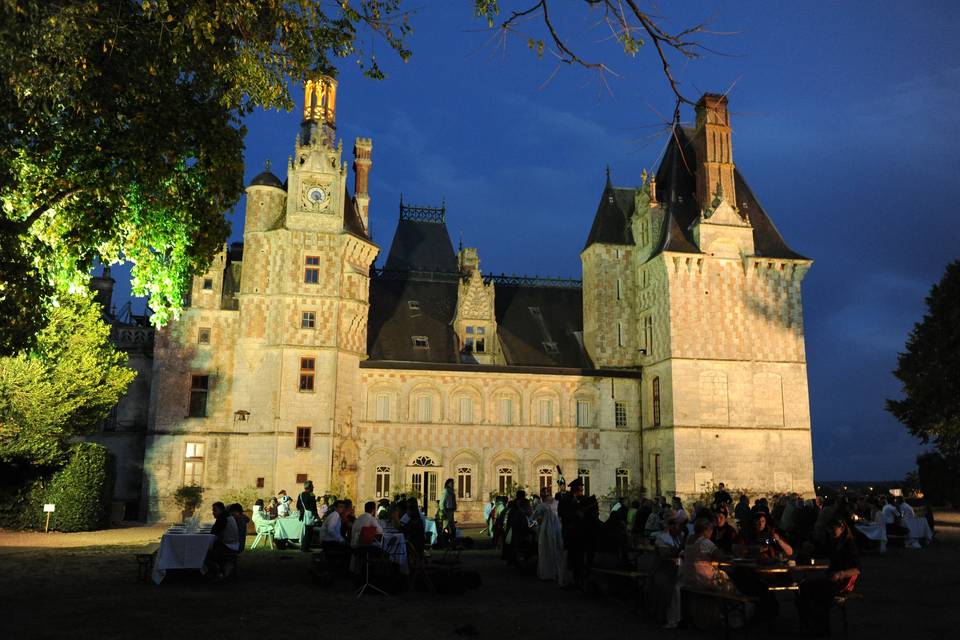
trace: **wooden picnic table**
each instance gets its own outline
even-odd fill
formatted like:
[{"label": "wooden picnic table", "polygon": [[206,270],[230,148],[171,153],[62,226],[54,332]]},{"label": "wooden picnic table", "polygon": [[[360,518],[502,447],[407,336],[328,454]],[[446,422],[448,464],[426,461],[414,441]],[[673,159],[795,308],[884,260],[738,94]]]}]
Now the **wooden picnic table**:
[{"label": "wooden picnic table", "polygon": [[767,589],[771,591],[794,591],[799,588],[799,584],[809,573],[829,570],[829,562],[822,560],[816,560],[811,563],[797,563],[792,566],[785,561],[768,562],[752,559],[734,559],[715,562],[715,566],[725,570],[736,572],[748,572],[754,574],[759,581],[767,585]]}]

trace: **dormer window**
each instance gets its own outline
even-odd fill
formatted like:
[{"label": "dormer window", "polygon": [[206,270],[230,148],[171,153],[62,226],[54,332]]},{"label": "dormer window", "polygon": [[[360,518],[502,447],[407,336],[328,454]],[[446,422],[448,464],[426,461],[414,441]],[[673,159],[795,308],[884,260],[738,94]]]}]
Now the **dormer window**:
[{"label": "dormer window", "polygon": [[407,304],[409,312],[411,317],[415,317],[420,315],[421,309],[419,301],[415,300],[408,300]]},{"label": "dormer window", "polygon": [[543,346],[546,353],[551,354],[556,354],[559,352],[557,342],[542,342]]},{"label": "dormer window", "polygon": [[412,338],[414,349],[429,349],[428,337],[424,336],[413,336]]},{"label": "dormer window", "polygon": [[485,331],[485,327],[481,326],[467,326],[465,329],[466,337],[464,342],[466,351],[476,353],[486,353],[485,344],[486,336]]}]

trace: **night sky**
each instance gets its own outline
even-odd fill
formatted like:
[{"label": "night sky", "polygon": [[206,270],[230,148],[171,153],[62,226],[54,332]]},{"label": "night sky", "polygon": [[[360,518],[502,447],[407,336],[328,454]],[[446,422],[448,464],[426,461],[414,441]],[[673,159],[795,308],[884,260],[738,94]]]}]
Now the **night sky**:
[{"label": "night sky", "polygon": [[[703,92],[729,92],[735,162],[791,247],[815,261],[803,285],[816,479],[896,480],[912,469],[921,446],[883,409],[884,399],[899,393],[891,372],[909,331],[925,310],[924,297],[958,253],[955,204],[960,164],[960,40],[960,2],[782,3],[686,2],[662,4],[665,28],[677,30],[708,18],[714,31],[731,33],[702,38],[719,52],[691,62],[674,59],[683,90],[694,100]],[[523,33],[500,48],[464,1],[424,3],[413,19],[412,59],[405,65],[381,42],[375,46],[388,78],[380,83],[363,78],[349,60],[341,64],[337,125],[348,160],[355,136],[373,137],[371,225],[384,258],[396,224],[400,193],[408,204],[445,205],[452,241],[478,247],[484,272],[580,277],[579,257],[599,199],[607,163],[617,186],[637,186],[642,169],[654,169],[664,148],[672,98],[652,48],[646,46],[633,60],[622,54],[595,13],[592,17],[576,2],[555,2],[558,23],[584,57],[603,60],[617,72],[604,84],[588,71],[556,64],[548,52],[542,61],[528,51]],[[247,182],[270,160],[282,180],[301,114],[258,112],[247,119]],[[234,241],[242,238],[243,201],[232,216]],[[537,37],[543,34],[537,22],[521,28]]]}]

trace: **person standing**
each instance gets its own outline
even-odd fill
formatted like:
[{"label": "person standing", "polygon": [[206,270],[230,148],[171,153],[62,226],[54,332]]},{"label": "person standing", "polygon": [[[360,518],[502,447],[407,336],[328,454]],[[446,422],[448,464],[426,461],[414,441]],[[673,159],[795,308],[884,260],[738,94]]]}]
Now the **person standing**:
[{"label": "person standing", "polygon": [[583,500],[583,479],[578,477],[570,483],[568,492],[563,495],[558,507],[558,514],[561,521],[561,529],[564,547],[567,553],[567,566],[573,573],[573,586],[582,587],[585,579],[584,566],[585,556],[584,523],[585,517]]},{"label": "person standing", "polygon": [[717,511],[722,506],[726,506],[732,504],[732,498],[730,494],[725,488],[725,484],[722,482],[718,484],[717,490],[714,494],[714,506]]},{"label": "person standing", "polygon": [[299,513],[299,519],[303,524],[303,531],[301,539],[301,551],[306,552],[310,552],[313,535],[313,530],[319,520],[316,497],[313,492],[313,481],[307,480],[304,484],[303,490],[298,497],[296,506]]},{"label": "person standing", "polygon": [[537,575],[540,580],[556,580],[562,584],[563,576],[563,544],[560,519],[557,512],[558,506],[557,502],[551,494],[549,487],[542,487],[541,492],[541,502],[534,511],[533,517],[538,523],[537,531],[538,541],[538,556]]},{"label": "person standing", "polygon": [[457,507],[457,502],[454,487],[454,479],[448,478],[444,485],[444,493],[440,502],[442,517],[443,528],[448,534],[451,547],[456,543],[456,531],[455,518]]}]

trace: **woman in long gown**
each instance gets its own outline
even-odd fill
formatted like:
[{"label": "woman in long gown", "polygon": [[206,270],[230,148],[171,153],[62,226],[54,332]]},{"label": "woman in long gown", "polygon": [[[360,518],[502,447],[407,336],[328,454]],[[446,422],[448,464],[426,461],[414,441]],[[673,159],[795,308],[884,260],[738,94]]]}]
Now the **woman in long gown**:
[{"label": "woman in long gown", "polygon": [[550,487],[544,487],[541,491],[541,501],[537,506],[533,514],[534,519],[538,522],[538,563],[537,570],[538,578],[542,580],[556,580],[562,583],[564,554],[561,530],[561,525],[558,515],[556,501],[550,492]]}]

